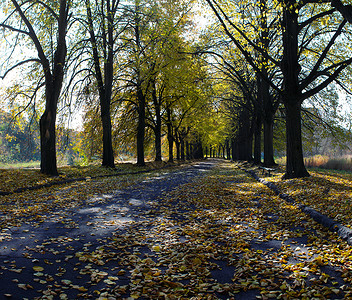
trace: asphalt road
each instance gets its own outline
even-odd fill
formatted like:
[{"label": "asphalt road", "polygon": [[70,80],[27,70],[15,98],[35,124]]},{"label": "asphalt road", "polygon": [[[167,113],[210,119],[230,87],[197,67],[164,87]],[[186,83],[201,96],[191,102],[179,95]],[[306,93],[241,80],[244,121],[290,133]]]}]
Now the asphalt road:
[{"label": "asphalt road", "polygon": [[[148,240],[141,242],[143,234],[148,233],[153,237],[153,242],[158,241],[163,245],[165,239],[170,239],[169,243],[180,245],[187,242],[187,237],[183,234],[174,234],[181,230],[177,225],[166,228],[163,223],[166,208],[159,212],[160,203],[167,194],[182,186],[187,194],[196,198],[198,194],[193,194],[192,187],[187,185],[206,175],[219,164],[219,160],[207,160],[174,170],[162,171],[126,189],[114,191],[88,200],[85,205],[74,209],[62,209],[55,211],[42,223],[29,222],[19,227],[4,229],[1,234],[0,249],[0,299],[60,299],[97,298],[104,299],[104,291],[110,291],[116,286],[129,286],[132,282],[136,285],[140,282],[136,276],[136,270],[131,267],[136,261],[143,261],[147,270],[154,270],[150,265],[155,266],[155,253],[159,251],[159,246],[146,247]],[[248,242],[249,251],[258,253],[262,251],[273,256],[283,247],[292,247],[292,253],[299,252],[307,257],[309,250],[307,246],[308,239],[305,228],[288,223],[288,230],[297,232],[302,231],[302,235],[297,234],[284,240],[272,239],[263,241],[260,237],[263,233],[260,228],[252,228],[246,223],[241,224],[237,222],[234,226],[242,226],[242,230],[251,231],[252,238]],[[211,282],[232,284],[235,268],[225,259],[219,258],[211,262],[213,267],[207,276]],[[198,209],[191,205],[180,205],[179,200],[175,199],[175,203],[170,206],[171,212],[165,222],[177,224],[185,213]],[[260,289],[244,289],[233,297],[226,293],[213,292],[212,299],[256,299],[260,294]],[[340,285],[344,284],[339,272],[328,265],[324,267],[324,272],[333,278]],[[261,216],[268,224],[275,223],[280,216],[272,211]],[[133,291],[126,288],[127,293],[123,294],[123,287],[112,299],[122,299],[133,295]],[[251,200],[254,207],[261,208],[260,193]],[[156,228],[151,225],[154,219],[160,219],[160,227]],[[160,272],[166,272],[167,268],[161,262],[159,266]],[[235,179],[223,184],[241,183],[241,179]],[[301,262],[288,258],[288,263],[297,264]],[[214,243],[224,243],[227,241],[217,241],[214,236]],[[188,284],[190,280],[188,279],[180,282]],[[338,294],[330,298],[341,298]],[[185,260],[181,256],[176,259]],[[199,262],[193,259],[194,264]],[[172,228],[173,234],[169,233]]]}]

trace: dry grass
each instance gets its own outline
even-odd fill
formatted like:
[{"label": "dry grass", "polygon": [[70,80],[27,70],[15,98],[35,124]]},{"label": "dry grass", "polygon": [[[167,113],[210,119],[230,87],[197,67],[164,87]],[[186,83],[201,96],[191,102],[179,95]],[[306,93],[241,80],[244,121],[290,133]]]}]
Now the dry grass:
[{"label": "dry grass", "polygon": [[91,164],[87,166],[67,166],[58,168],[59,176],[55,177],[51,177],[40,173],[39,168],[22,168],[0,169],[0,192],[12,192],[19,189],[37,186],[50,183],[61,182],[65,180],[88,177],[106,176],[118,175],[122,173],[134,173],[140,171],[144,171],[176,165],[163,162],[147,162],[145,167],[139,167],[131,163],[120,163],[116,164],[116,169],[106,168],[103,167],[99,164]]},{"label": "dry grass", "polygon": [[[309,168],[319,168],[333,170],[352,171],[352,155],[334,158],[323,155],[314,155],[316,156],[309,157],[305,157],[304,160],[305,166]],[[282,157],[276,160],[276,161],[279,165],[283,165],[283,167],[286,163],[286,157]]]}]

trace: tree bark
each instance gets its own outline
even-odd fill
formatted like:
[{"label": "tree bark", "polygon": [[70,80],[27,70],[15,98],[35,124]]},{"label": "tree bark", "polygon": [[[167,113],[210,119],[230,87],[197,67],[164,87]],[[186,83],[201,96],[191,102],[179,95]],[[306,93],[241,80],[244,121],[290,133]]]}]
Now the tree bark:
[{"label": "tree bark", "polygon": [[162,125],[161,110],[161,106],[160,102],[161,102],[158,98],[156,92],[156,87],[155,82],[154,80],[152,84],[153,88],[152,94],[155,110],[155,124],[154,128],[155,138],[155,161],[162,161],[161,136]]},{"label": "tree bark", "polygon": [[169,154],[169,162],[173,162],[174,161],[173,152],[173,143],[174,141],[172,124],[171,115],[171,110],[168,106],[167,108],[167,136],[168,142],[169,148],[168,146]]},{"label": "tree bark", "polygon": [[162,156],[161,133],[161,125],[157,124],[154,131],[155,135],[155,160],[156,162],[161,161],[162,161]]},{"label": "tree bark", "polygon": [[190,158],[190,145],[188,141],[186,141],[186,159],[189,160],[190,160],[191,156]]},{"label": "tree bark", "polygon": [[58,97],[54,94],[57,94],[53,88],[51,89],[47,89],[46,92],[48,95],[46,101],[46,108],[43,114],[40,119],[40,134],[41,156],[41,173],[48,175],[56,176],[58,175],[56,153],[56,131],[55,127],[56,123],[56,117]]},{"label": "tree bark", "polygon": [[239,159],[238,150],[238,141],[237,137],[233,137],[235,138],[232,138],[232,160],[235,161]]},{"label": "tree bark", "polygon": [[185,143],[183,138],[181,138],[180,144],[181,150],[180,148],[181,154],[181,161],[185,161]]},{"label": "tree bark", "polygon": [[273,137],[273,116],[268,113],[267,113],[264,118],[264,165],[268,167],[276,165],[275,161],[274,160]]},{"label": "tree bark", "polygon": [[[269,89],[270,89],[269,84],[264,80],[262,80],[261,85],[261,94],[264,111],[263,125],[264,129],[264,165],[268,167],[275,165],[274,157],[273,136],[273,128],[275,109],[274,111],[272,98]],[[267,75],[267,70],[264,68],[263,72]]]},{"label": "tree bark", "polygon": [[144,146],[145,134],[145,126],[146,122],[145,117],[145,98],[140,85],[139,83],[137,86],[138,112],[138,116],[137,137],[137,165],[140,166],[145,166]]},{"label": "tree bark", "polygon": [[177,139],[175,140],[176,148],[176,158],[179,162],[181,159],[181,145],[179,140]]},{"label": "tree bark", "polygon": [[231,154],[230,150],[231,152],[230,146],[229,139],[226,139],[226,159],[230,160],[231,158]]},{"label": "tree bark", "polygon": [[283,178],[285,179],[305,177],[309,176],[304,164],[303,152],[302,148],[301,127],[301,106],[299,102],[293,102],[285,103],[286,113],[286,142],[287,154],[286,173]]},{"label": "tree bark", "polygon": [[[104,63],[104,79],[103,75],[100,58],[98,51],[98,44],[96,39],[96,35],[94,31],[93,19],[90,6],[90,1],[86,0],[86,6],[89,30],[91,44],[92,46],[92,52],[94,68],[94,76],[97,82],[99,94],[102,127],[103,133],[103,151],[102,166],[107,167],[115,168],[113,147],[112,146],[112,128],[110,110],[112,92],[113,80],[114,56],[114,52],[113,48],[114,44],[113,30],[113,18],[114,12],[111,10],[109,1],[106,3],[108,27],[107,28],[107,34],[105,28],[102,34],[103,44],[105,56]],[[101,15],[101,21],[104,25],[104,17]]]},{"label": "tree bark", "polygon": [[237,144],[237,159],[240,160],[248,161],[252,161],[252,149],[253,135],[251,131],[251,121],[248,109],[242,107],[239,113],[239,126],[237,136],[238,143]]},{"label": "tree bark", "polygon": [[57,47],[54,56],[54,61],[52,75],[50,72],[50,68],[49,63],[43,52],[40,44],[35,35],[32,37],[38,42],[35,42],[43,66],[45,77],[45,95],[46,103],[45,110],[40,119],[40,133],[41,155],[41,173],[54,176],[58,176],[56,153],[56,125],[57,107],[62,87],[64,74],[64,68],[66,61],[67,50],[66,41],[67,27],[69,6],[67,5],[66,0],[61,0],[58,23],[58,32]]},{"label": "tree bark", "polygon": [[261,136],[262,130],[262,120],[261,113],[257,111],[255,117],[255,121],[254,140],[254,163],[256,164],[260,164],[261,162],[261,140],[262,134]]},{"label": "tree bark", "polygon": [[[270,87],[268,82],[264,78],[269,78],[268,73],[268,60],[265,56],[261,55],[261,71],[263,78],[260,79],[259,91],[260,95],[260,101],[263,109],[264,145],[264,165],[268,167],[275,165],[274,157],[273,140],[273,125],[275,110],[273,106],[273,99],[270,93]],[[267,22],[268,18],[267,13],[267,0],[260,0],[260,5],[261,15],[260,19],[261,29],[261,34],[260,39],[264,49],[269,53],[269,45],[270,41],[269,34],[269,30]]]},{"label": "tree bark", "polygon": [[103,131],[103,153],[102,166],[106,167],[115,168],[114,158],[114,154],[112,144],[112,129],[110,111],[110,96],[108,101],[107,99],[106,99],[101,102],[101,116]]},{"label": "tree bark", "polygon": [[299,32],[298,25],[298,14],[295,9],[294,4],[297,2],[293,0],[286,0],[283,7],[283,57],[281,66],[283,75],[283,101],[286,111],[286,151],[287,153],[286,172],[283,179],[305,177],[309,175],[304,165],[302,144],[301,131],[301,110],[302,92],[299,85],[299,77],[300,67],[298,59],[298,36]]}]

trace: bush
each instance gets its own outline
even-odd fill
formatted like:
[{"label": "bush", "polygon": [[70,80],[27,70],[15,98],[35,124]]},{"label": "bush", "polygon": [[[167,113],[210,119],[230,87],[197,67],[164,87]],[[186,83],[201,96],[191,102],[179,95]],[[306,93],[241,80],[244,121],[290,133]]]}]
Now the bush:
[{"label": "bush", "polygon": [[333,158],[329,159],[329,161],[325,164],[322,167],[322,168],[338,170],[352,171],[352,157],[350,156],[345,156],[347,157]]},{"label": "bush", "polygon": [[284,157],[277,158],[276,157],[275,162],[280,165],[286,165],[286,156],[282,156]]},{"label": "bush", "polygon": [[314,155],[316,156],[304,158],[305,166],[308,167],[315,167],[333,170],[335,170],[352,171],[352,156],[347,156],[335,158],[331,158],[327,156],[319,155]]},{"label": "bush", "polygon": [[304,158],[304,162],[306,167],[321,167],[327,164],[329,160],[329,158],[328,156],[318,155],[314,155],[316,156]]}]

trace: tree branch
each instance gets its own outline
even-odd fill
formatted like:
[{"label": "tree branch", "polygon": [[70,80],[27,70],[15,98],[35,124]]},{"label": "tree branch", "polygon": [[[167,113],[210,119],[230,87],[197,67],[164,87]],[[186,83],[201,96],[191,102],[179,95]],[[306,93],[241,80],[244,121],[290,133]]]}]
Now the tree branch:
[{"label": "tree branch", "polygon": [[344,61],[336,65],[335,67],[338,66],[337,70],[335,70],[333,74],[329,75],[327,79],[323,82],[314,88],[304,93],[302,93],[302,101],[312,96],[320,91],[326,87],[337,78],[337,77],[341,72],[344,69],[350,64],[352,63],[352,58],[349,59]]},{"label": "tree branch", "polygon": [[0,22],[0,27],[2,27],[10,30],[16,32],[27,35],[31,36],[30,35],[30,33],[26,31],[12,27],[12,26],[1,23]]},{"label": "tree branch", "polygon": [[340,25],[324,50],[320,56],[318,60],[308,76],[305,78],[301,85],[302,90],[306,88],[314,79],[315,75],[317,72],[322,63],[326,57],[329,51],[334,44],[337,38],[341,33],[343,28],[347,22],[348,21],[344,20],[343,21]]},{"label": "tree branch", "polygon": [[310,24],[314,21],[320,18],[328,15],[331,14],[337,10],[335,8],[327,11],[325,11],[314,16],[303,22],[299,25],[298,30],[300,31],[306,26]]},{"label": "tree branch", "polygon": [[0,78],[3,79],[13,70],[18,67],[29,62],[36,62],[40,63],[42,62],[38,59],[33,59],[35,58],[31,59],[30,59],[22,61],[13,66],[7,70],[6,71],[2,77],[0,74]]}]

